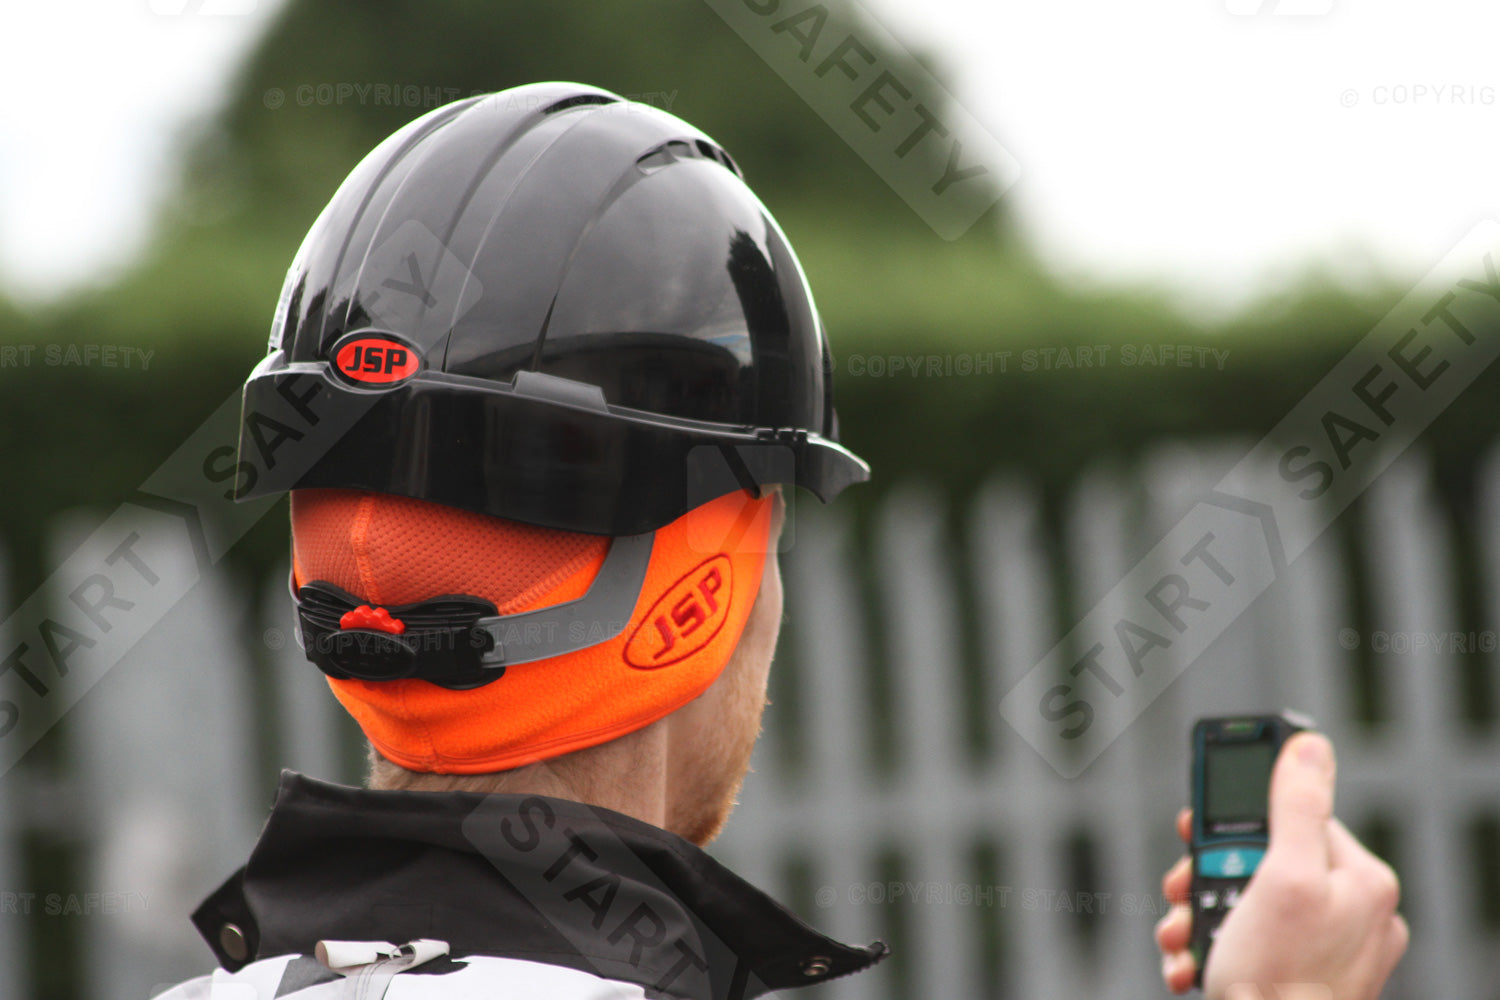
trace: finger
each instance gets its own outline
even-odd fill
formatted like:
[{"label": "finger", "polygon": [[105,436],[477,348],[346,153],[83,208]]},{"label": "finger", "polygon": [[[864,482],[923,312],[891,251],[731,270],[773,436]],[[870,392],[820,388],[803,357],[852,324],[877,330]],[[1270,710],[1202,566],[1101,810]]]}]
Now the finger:
[{"label": "finger", "polygon": [[1176,902],[1185,901],[1190,890],[1192,873],[1191,861],[1188,856],[1183,856],[1165,874],[1162,882],[1163,894],[1169,902]]},{"label": "finger", "polygon": [[1170,992],[1178,994],[1183,993],[1192,988],[1196,973],[1196,963],[1191,953],[1187,951],[1179,951],[1162,957],[1162,972],[1163,980]]},{"label": "finger", "polygon": [[1184,950],[1190,945],[1192,916],[1190,907],[1184,904],[1177,904],[1170,908],[1168,914],[1159,921],[1155,928],[1155,936],[1159,949],[1168,954]]},{"label": "finger", "polygon": [[1338,819],[1332,819],[1328,829],[1330,870],[1346,873],[1363,887],[1361,892],[1378,913],[1382,908],[1394,911],[1399,904],[1401,893],[1400,878],[1390,864],[1370,851],[1354,837]]},{"label": "finger", "polygon": [[1332,818],[1328,825],[1327,836],[1329,863],[1331,868],[1344,868],[1361,865],[1376,858],[1354,836],[1338,818]]},{"label": "finger", "polygon": [[1388,933],[1386,946],[1382,951],[1385,961],[1382,980],[1388,979],[1391,973],[1406,951],[1410,940],[1410,933],[1408,925],[1401,915],[1397,914],[1392,917],[1390,929]]},{"label": "finger", "polygon": [[1333,810],[1335,767],[1332,745],[1321,733],[1303,732],[1295,735],[1282,747],[1272,774],[1270,789],[1268,861],[1283,867],[1326,873],[1329,863],[1329,824]]},{"label": "finger", "polygon": [[1407,949],[1410,934],[1408,926],[1400,914],[1392,915],[1380,928],[1373,928],[1365,940],[1365,946],[1362,950],[1365,958],[1365,966],[1371,974],[1369,982],[1382,983],[1388,980]]},{"label": "finger", "polygon": [[1190,841],[1191,835],[1192,813],[1191,808],[1185,807],[1179,811],[1176,821],[1177,831],[1180,839],[1186,843]]}]

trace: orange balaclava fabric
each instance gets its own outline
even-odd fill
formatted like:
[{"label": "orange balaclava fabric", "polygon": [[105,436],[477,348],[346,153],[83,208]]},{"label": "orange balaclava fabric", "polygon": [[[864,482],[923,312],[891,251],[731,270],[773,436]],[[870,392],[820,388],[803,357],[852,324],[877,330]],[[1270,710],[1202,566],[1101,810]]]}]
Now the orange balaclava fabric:
[{"label": "orange balaclava fabric", "polygon": [[[758,593],[772,521],[772,500],[740,492],[713,500],[657,530],[645,580],[628,626],[612,639],[562,656],[509,666],[499,680],[471,690],[450,690],[423,680],[368,681],[328,679],[333,692],[383,757],[412,771],[465,774],[505,770],[608,741],[664,717],[706,690],[730,660]],[[311,489],[291,492],[294,582],[328,581],[374,606],[400,605],[450,593],[487,598],[503,616],[576,599],[586,592],[608,553],[610,538],[539,527],[415,499],[353,490]]]}]

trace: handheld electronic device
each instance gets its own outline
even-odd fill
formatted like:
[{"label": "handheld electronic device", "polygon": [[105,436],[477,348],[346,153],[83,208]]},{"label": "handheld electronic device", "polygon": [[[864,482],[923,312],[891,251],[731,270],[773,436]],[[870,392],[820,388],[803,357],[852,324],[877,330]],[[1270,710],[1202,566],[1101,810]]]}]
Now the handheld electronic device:
[{"label": "handheld electronic device", "polygon": [[1283,743],[1295,733],[1314,726],[1311,718],[1286,710],[1279,715],[1244,716],[1199,719],[1193,728],[1190,791],[1193,817],[1189,848],[1192,861],[1191,900],[1192,921],[1191,948],[1197,963],[1197,984],[1201,986],[1205,958],[1223,920],[1234,906],[1265,853],[1269,840],[1269,790],[1272,768]]}]

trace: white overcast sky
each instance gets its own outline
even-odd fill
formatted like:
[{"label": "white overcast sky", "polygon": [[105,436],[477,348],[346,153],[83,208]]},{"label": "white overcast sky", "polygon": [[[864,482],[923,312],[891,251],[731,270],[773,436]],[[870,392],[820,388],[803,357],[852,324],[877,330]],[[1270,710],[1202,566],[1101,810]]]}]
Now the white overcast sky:
[{"label": "white overcast sky", "polygon": [[[1021,163],[1022,179],[1006,196],[1036,246],[1065,274],[1108,281],[1146,279],[1162,282],[1199,301],[1233,301],[1315,263],[1356,278],[1376,271],[1416,275],[1429,267],[1481,218],[1500,217],[1500,128],[1500,5],[1463,0],[1396,3],[1391,0],[1079,0],[864,0],[868,9],[899,37],[941,59],[956,97]],[[0,0],[0,265],[0,283],[10,295],[35,302],[111,272],[139,245],[165,173],[173,130],[219,101],[232,68],[279,3],[274,0]],[[1313,17],[1285,13],[1295,6],[1328,8]]]},{"label": "white overcast sky", "polygon": [[0,0],[0,217],[0,284],[10,296],[31,302],[55,296],[74,285],[102,280],[123,264],[145,239],[155,199],[169,189],[171,141],[185,122],[214,108],[223,97],[234,67],[281,0]]}]

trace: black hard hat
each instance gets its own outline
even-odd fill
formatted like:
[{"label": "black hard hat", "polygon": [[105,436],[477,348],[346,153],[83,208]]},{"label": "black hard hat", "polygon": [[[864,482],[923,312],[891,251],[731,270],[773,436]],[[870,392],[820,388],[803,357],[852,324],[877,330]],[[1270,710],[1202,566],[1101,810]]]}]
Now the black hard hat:
[{"label": "black hard hat", "polygon": [[354,488],[418,498],[537,525],[616,536],[649,532],[724,493],[784,483],[806,487],[825,501],[869,475],[867,465],[837,443],[828,349],[804,275],[783,233],[718,144],[670,114],[598,89],[571,83],[543,83],[460,101],[432,111],[392,135],[359,164],[318,219],[292,264],[273,323],[269,353],[244,386],[238,500],[303,488]]}]

